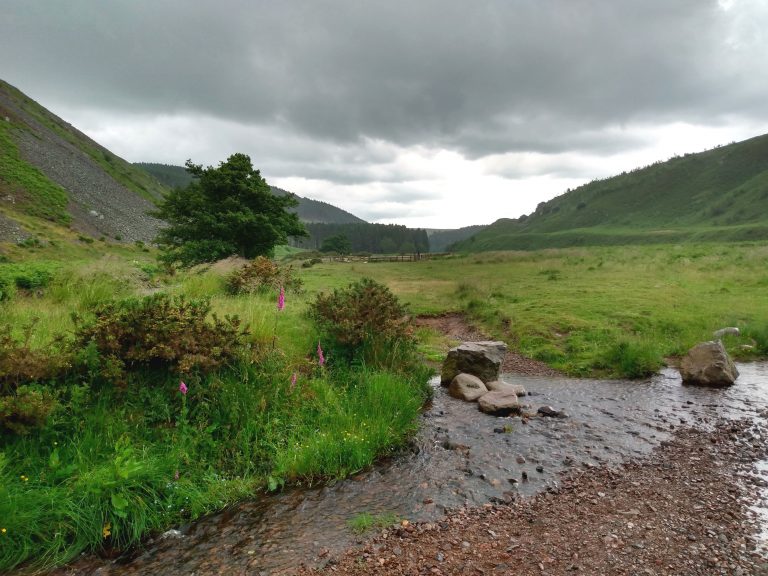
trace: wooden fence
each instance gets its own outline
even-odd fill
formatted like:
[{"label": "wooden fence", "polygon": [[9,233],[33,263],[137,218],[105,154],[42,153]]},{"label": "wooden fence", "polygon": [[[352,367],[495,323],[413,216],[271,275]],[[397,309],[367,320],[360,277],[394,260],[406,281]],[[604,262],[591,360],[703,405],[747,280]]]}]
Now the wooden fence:
[{"label": "wooden fence", "polygon": [[352,255],[346,256],[334,256],[323,258],[324,262],[348,262],[346,263],[359,262],[375,263],[382,262],[412,262],[428,260],[440,259],[453,256],[453,253],[415,253],[411,254],[387,255],[354,256]]}]

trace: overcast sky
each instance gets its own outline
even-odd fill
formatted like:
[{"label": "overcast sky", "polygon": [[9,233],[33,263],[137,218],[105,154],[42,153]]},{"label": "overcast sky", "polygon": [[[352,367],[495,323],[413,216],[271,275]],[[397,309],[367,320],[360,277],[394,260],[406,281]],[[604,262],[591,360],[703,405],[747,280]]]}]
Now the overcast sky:
[{"label": "overcast sky", "polygon": [[538,203],[595,178],[768,132],[768,0],[276,0],[272,1],[96,0],[3,0],[0,21],[0,76],[125,159],[182,165],[188,159],[213,166],[235,152],[247,152],[269,183],[341,207],[367,220],[444,228],[486,223],[531,212]]}]

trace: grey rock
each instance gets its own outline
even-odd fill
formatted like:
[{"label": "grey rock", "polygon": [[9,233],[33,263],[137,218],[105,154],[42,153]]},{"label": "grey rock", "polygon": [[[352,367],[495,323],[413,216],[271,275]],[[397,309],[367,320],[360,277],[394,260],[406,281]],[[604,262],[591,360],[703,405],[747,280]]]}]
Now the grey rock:
[{"label": "grey rock", "polygon": [[516,393],[509,391],[491,391],[479,398],[478,403],[479,409],[483,412],[489,414],[502,416],[520,412],[521,408]]},{"label": "grey rock", "polygon": [[449,386],[448,391],[452,397],[468,401],[475,401],[482,396],[489,392],[482,380],[477,377],[470,374],[460,373],[452,380]]},{"label": "grey rock", "polygon": [[554,409],[554,408],[548,405],[538,407],[537,413],[541,415],[546,417],[561,418],[566,418],[567,414],[563,411]]},{"label": "grey rock", "polygon": [[481,379],[484,383],[498,380],[500,367],[507,350],[506,343],[499,341],[481,341],[479,342],[465,342],[449,351],[442,368],[441,381],[442,386],[448,386],[455,377],[461,373],[471,374]]},{"label": "grey rock", "polygon": [[486,383],[486,385],[489,391],[495,391],[499,390],[510,391],[514,391],[517,396],[527,396],[527,391],[522,385],[509,383],[502,380],[495,380],[490,382]]},{"label": "grey rock", "polygon": [[737,369],[720,340],[701,343],[691,348],[682,360],[679,370],[684,384],[720,387],[730,386],[734,383],[739,374]]}]

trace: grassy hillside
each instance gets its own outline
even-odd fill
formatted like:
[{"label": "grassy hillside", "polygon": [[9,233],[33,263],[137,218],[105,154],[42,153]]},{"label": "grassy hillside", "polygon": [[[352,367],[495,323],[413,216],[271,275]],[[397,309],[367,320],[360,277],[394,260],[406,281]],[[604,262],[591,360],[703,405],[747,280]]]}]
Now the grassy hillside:
[{"label": "grassy hillside", "polygon": [[484,225],[474,225],[455,229],[428,229],[427,232],[429,238],[430,252],[444,252],[451,245],[461,241],[474,235],[488,227]]},{"label": "grassy hillside", "polygon": [[[167,190],[156,180],[117,156],[9,84],[0,79],[0,91],[8,97],[24,112],[33,118],[42,127],[49,130],[85,153],[116,181],[132,191],[149,200],[153,201],[162,197]],[[23,129],[34,130],[39,127],[27,125]],[[0,110],[12,114],[12,110]]]},{"label": "grassy hillside", "polygon": [[768,238],[768,134],[704,152],[677,157],[607,179],[594,181],[538,206],[533,214],[516,219],[501,219],[474,237],[456,244],[457,249],[469,251],[599,245],[719,240],[728,241],[754,240]]}]

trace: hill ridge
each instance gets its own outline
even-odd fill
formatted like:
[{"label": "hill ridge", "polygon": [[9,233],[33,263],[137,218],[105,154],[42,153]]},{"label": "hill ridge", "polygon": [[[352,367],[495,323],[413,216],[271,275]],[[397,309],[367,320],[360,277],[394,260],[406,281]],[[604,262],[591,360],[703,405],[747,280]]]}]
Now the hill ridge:
[{"label": "hill ridge", "polygon": [[452,245],[456,249],[470,251],[557,247],[698,240],[742,241],[768,238],[768,134],[702,152],[687,154],[607,178],[595,180],[539,205],[533,213],[516,219],[500,219],[478,234]]}]

